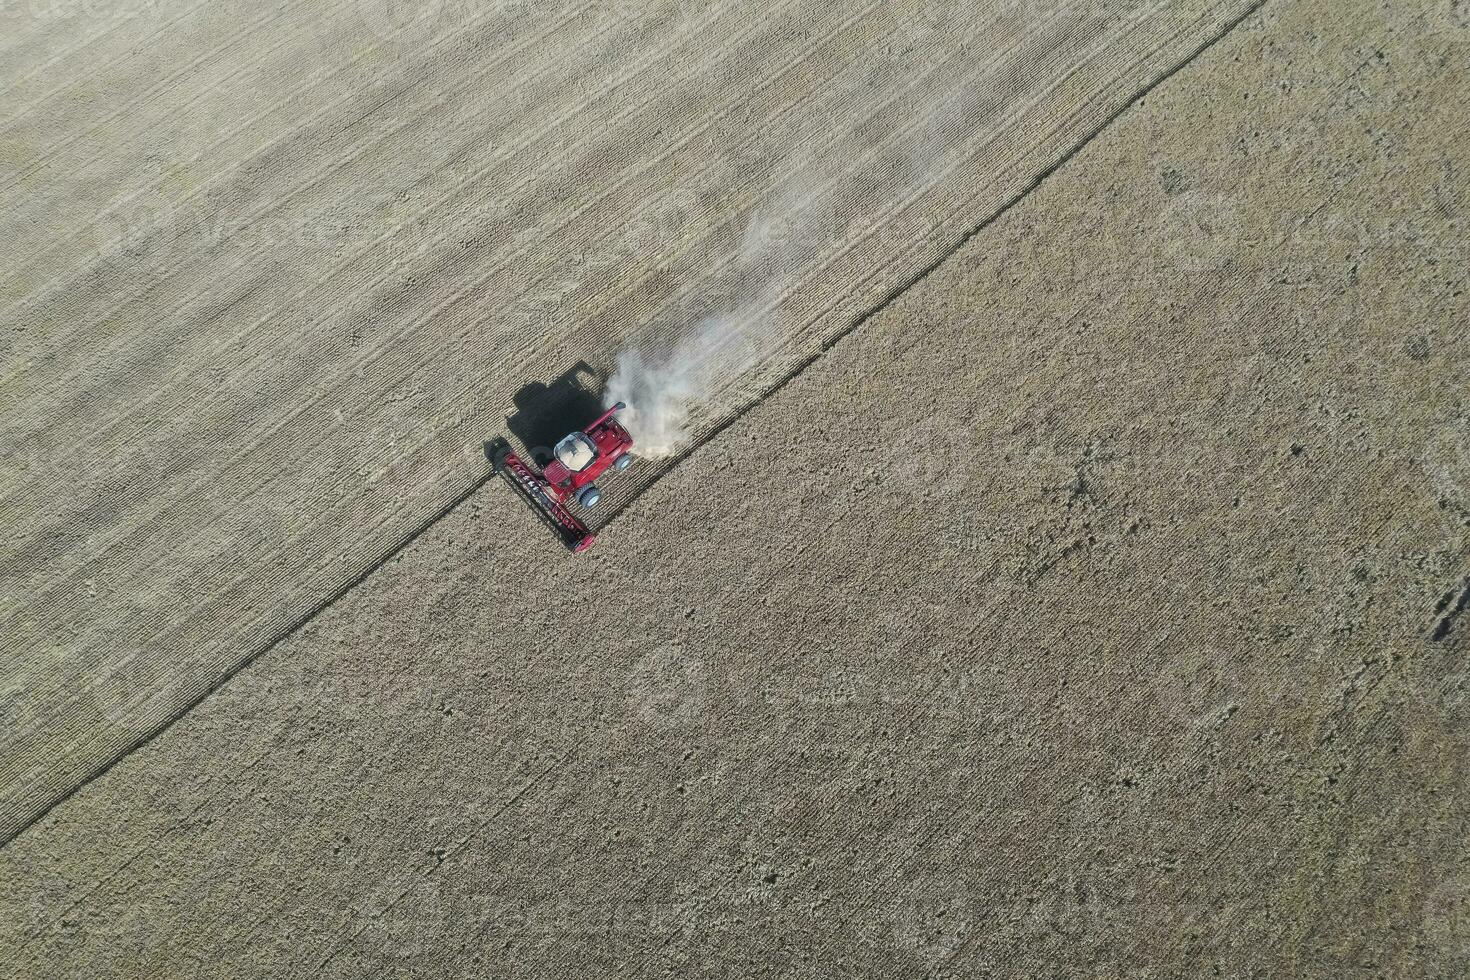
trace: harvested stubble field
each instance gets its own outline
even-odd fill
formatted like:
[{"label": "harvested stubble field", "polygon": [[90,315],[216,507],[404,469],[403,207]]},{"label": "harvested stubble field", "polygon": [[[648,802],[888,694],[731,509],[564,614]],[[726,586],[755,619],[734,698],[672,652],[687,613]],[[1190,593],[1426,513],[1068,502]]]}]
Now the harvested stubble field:
[{"label": "harvested stubble field", "polygon": [[[1453,2],[985,3],[429,5],[433,18],[386,19],[390,7],[147,8],[134,17],[22,15],[6,35],[8,207],[4,498],[13,530],[0,557],[7,662],[0,950],[15,976],[756,975],[1461,976],[1470,966],[1467,748],[1470,490],[1465,229],[1470,20]],[[694,415],[692,452],[633,470],[591,555],[560,554],[519,500],[487,476],[482,442],[504,431],[530,442],[557,412],[548,384],[581,361],[603,378],[626,345],[653,359],[677,344],[680,323],[759,306],[759,349]],[[821,216],[779,228],[754,266],[743,245],[788,212]]]}]

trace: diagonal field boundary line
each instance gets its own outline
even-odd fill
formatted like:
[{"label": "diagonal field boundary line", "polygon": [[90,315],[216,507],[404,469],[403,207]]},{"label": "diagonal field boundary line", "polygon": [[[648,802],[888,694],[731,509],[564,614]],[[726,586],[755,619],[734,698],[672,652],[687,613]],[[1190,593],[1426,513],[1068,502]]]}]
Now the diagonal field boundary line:
[{"label": "diagonal field boundary line", "polygon": [[134,752],[150,742],[223,687],[241,671],[294,634],[390,562],[421,536],[486,485],[495,474],[493,470],[483,474],[451,501],[408,533],[386,552],[357,575],[320,601],[290,625],[280,630],[238,664],[226,672],[191,701],[152,728],[131,745],[117,753],[114,757],[47,806],[0,843],[0,848],[5,847],[52,811]]},{"label": "diagonal field boundary line", "polygon": [[[1143,99],[1204,55],[1256,14],[1271,0],[1257,0],[1172,67],[1160,72],[1001,205],[969,229],[952,246],[914,274],[888,291],[848,326],[822,342],[820,348],[803,360],[765,391],[701,437],[669,467],[655,476],[610,515],[604,525],[610,524],[677,465],[717,437],[800,376],[841,341],[857,331],[911,289],[925,280],[961,249],[1028,197]],[[281,629],[195,697],[30,818],[0,843],[3,848],[134,752],[150,743],[262,656],[276,648],[407,549],[414,542],[490,482],[496,474],[494,467],[483,473],[451,501],[409,531],[363,571],[324,598],[296,620]]]}]

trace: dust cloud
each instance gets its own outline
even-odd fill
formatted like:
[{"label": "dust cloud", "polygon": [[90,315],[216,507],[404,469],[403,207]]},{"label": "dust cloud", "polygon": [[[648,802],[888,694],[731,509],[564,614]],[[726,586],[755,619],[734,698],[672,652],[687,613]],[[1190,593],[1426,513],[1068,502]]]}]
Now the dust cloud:
[{"label": "dust cloud", "polygon": [[[968,133],[985,105],[984,93],[951,86],[938,90],[922,87],[906,95],[915,101],[907,107],[922,121],[900,140],[892,130],[877,137],[880,150],[859,167],[832,158],[830,149],[791,163],[780,188],[755,207],[728,265],[712,276],[704,294],[721,299],[712,305],[720,312],[698,316],[661,351],[630,347],[619,353],[604,394],[604,404],[626,403],[621,419],[634,439],[634,453],[652,459],[675,457],[692,443],[698,408],[731,386],[780,346],[785,336],[779,318],[781,298],[797,285],[801,271],[822,255],[850,241],[849,222],[859,215],[867,221],[905,200],[963,156]],[[883,122],[891,128],[904,114],[891,111]],[[849,135],[860,144],[858,125]]]},{"label": "dust cloud", "polygon": [[622,400],[628,408],[620,417],[634,439],[634,452],[648,459],[673,457],[691,442],[690,410],[753,366],[779,342],[775,308],[802,253],[809,251],[820,227],[813,214],[821,197],[815,192],[789,193],[748,223],[722,290],[730,302],[723,311],[703,317],[676,339],[672,349],[651,359],[631,348],[620,354],[604,395],[607,406]]}]

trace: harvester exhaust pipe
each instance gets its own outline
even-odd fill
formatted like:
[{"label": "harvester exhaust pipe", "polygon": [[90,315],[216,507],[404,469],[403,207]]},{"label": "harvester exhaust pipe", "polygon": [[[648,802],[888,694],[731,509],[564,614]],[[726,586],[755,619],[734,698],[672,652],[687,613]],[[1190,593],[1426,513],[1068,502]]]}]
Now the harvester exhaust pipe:
[{"label": "harvester exhaust pipe", "polygon": [[619,411],[623,410],[627,407],[624,402],[618,401],[611,407],[586,426],[587,430],[595,428]]}]

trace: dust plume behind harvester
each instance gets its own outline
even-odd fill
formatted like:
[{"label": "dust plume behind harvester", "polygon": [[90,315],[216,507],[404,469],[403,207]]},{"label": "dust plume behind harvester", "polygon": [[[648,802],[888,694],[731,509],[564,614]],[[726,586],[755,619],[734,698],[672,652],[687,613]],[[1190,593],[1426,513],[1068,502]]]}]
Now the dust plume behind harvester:
[{"label": "dust plume behind harvester", "polygon": [[[757,394],[746,385],[791,337],[782,306],[824,263],[852,248],[854,215],[882,214],[881,201],[907,202],[950,162],[952,129],[963,119],[961,92],[952,92],[922,112],[914,139],[902,145],[902,153],[855,160],[825,156],[826,141],[817,141],[803,154],[771,164],[783,174],[757,201],[744,224],[728,225],[734,236],[696,273],[699,285],[686,310],[647,325],[641,336],[617,354],[611,376],[606,379],[601,404],[609,409],[603,418],[622,434],[619,462],[626,466],[631,454],[650,460],[672,460],[695,444],[698,433]],[[565,482],[554,460],[543,475],[511,454],[511,470],[518,484],[578,552],[591,543],[592,535],[565,504],[582,484]],[[675,251],[689,236],[677,235],[666,243]],[[607,465],[600,456],[592,467],[600,473]]]},{"label": "dust plume behind harvester", "polygon": [[649,459],[670,459],[688,446],[692,439],[690,415],[722,382],[737,376],[755,361],[760,347],[751,340],[762,313],[753,308],[707,318],[680,340],[672,351],[661,357],[646,357],[633,348],[620,353],[605,395],[606,402],[627,406],[622,420],[637,442],[636,455]]},{"label": "dust plume behind harvester", "polygon": [[793,285],[792,274],[820,236],[830,203],[818,191],[804,185],[782,194],[759,210],[745,227],[730,262],[709,284],[705,292],[714,311],[693,318],[662,351],[646,352],[632,346],[620,352],[605,391],[604,404],[625,404],[623,422],[637,442],[636,454],[647,459],[669,459],[689,447],[694,437],[693,415],[773,351],[781,338],[776,316],[782,294]]}]

